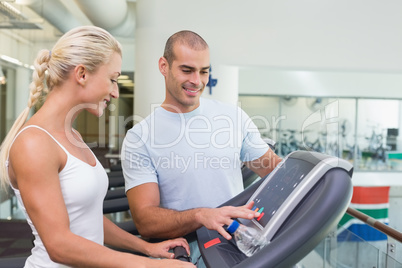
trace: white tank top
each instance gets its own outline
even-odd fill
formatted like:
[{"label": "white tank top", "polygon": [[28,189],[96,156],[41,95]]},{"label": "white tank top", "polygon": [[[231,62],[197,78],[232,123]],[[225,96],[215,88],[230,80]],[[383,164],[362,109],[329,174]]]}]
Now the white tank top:
[{"label": "white tank top", "polygon": [[[21,132],[28,128],[33,127],[37,128],[45,132],[63,149],[67,156],[66,165],[59,174],[60,183],[63,197],[66,205],[70,222],[70,230],[75,234],[102,245],[104,240],[103,221],[103,201],[107,191],[108,185],[108,178],[104,169],[96,157],[96,165],[92,166],[70,154],[51,134],[41,127],[35,125],[31,125],[24,128],[16,135],[15,140]],[[67,267],[51,261],[38,233],[27,213],[20,194],[19,190],[12,187],[17,198],[19,205],[23,211],[31,228],[35,238],[31,256],[26,260],[25,268],[42,267]],[[46,206],[42,209],[46,210]]]}]

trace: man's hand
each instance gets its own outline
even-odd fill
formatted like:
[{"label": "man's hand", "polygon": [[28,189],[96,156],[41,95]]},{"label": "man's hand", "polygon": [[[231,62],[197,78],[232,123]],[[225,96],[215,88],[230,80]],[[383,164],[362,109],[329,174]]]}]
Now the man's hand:
[{"label": "man's hand", "polygon": [[254,204],[253,200],[252,202],[240,207],[227,206],[219,208],[210,208],[200,209],[196,216],[197,221],[207,228],[211,230],[215,230],[228,240],[229,240],[233,237],[229,233],[228,234],[223,226],[231,224],[234,218],[252,219],[260,216],[260,213],[251,210]]}]

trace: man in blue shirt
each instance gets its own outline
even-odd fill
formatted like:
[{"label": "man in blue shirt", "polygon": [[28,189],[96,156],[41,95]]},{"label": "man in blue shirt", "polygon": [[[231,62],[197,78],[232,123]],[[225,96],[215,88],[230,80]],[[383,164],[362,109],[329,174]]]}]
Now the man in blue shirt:
[{"label": "man in blue shirt", "polygon": [[203,226],[217,231],[227,239],[232,238],[222,226],[231,224],[232,218],[250,218],[258,217],[258,213],[251,210],[252,203],[241,207],[216,207],[243,191],[241,168],[242,163],[262,177],[271,172],[281,160],[261,138],[258,130],[246,113],[236,106],[200,97],[208,82],[210,65],[208,44],[197,34],[190,31],[181,31],[171,36],[166,43],[164,54],[159,61],[159,70],[165,78],[166,92],[165,101],[153,113],[129,130],[124,141],[122,151],[122,163],[126,186],[126,191],[133,219],[141,235],[156,238],[172,238],[186,235]]}]

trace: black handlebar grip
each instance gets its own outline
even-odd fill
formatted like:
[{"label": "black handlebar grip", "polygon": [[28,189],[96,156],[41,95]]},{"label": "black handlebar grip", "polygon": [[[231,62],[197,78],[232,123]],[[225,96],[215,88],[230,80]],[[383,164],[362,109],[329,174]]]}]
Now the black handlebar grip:
[{"label": "black handlebar grip", "polygon": [[181,246],[178,246],[173,249],[174,253],[174,258],[182,261],[191,262],[191,258],[187,253],[186,249],[185,248]]}]

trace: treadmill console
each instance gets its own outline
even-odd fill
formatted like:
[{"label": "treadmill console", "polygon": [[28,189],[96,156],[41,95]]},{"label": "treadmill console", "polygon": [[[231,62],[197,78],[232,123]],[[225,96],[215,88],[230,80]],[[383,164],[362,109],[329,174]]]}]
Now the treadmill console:
[{"label": "treadmill console", "polygon": [[349,173],[352,169],[352,165],[347,161],[315,152],[303,152],[297,151],[286,156],[273,172],[271,172],[265,180],[252,195],[247,203],[254,201],[254,206],[252,210],[260,212],[260,217],[252,220],[238,219],[242,224],[257,229],[270,241],[288,217],[301,201],[324,175],[328,171],[333,168],[343,168]]},{"label": "treadmill console", "polygon": [[251,185],[244,191],[221,206],[230,205],[239,206],[254,201],[254,210],[260,212],[260,217],[252,220],[238,219],[242,224],[258,230],[270,243],[249,258],[240,251],[232,240],[226,240],[216,231],[202,227],[197,230],[198,245],[204,261],[208,268],[288,268],[295,264],[316,247],[321,240],[334,228],[344,214],[351,200],[353,189],[351,180],[353,167],[350,163],[342,159],[320,153],[305,151],[296,151],[287,155],[269,175]]}]

